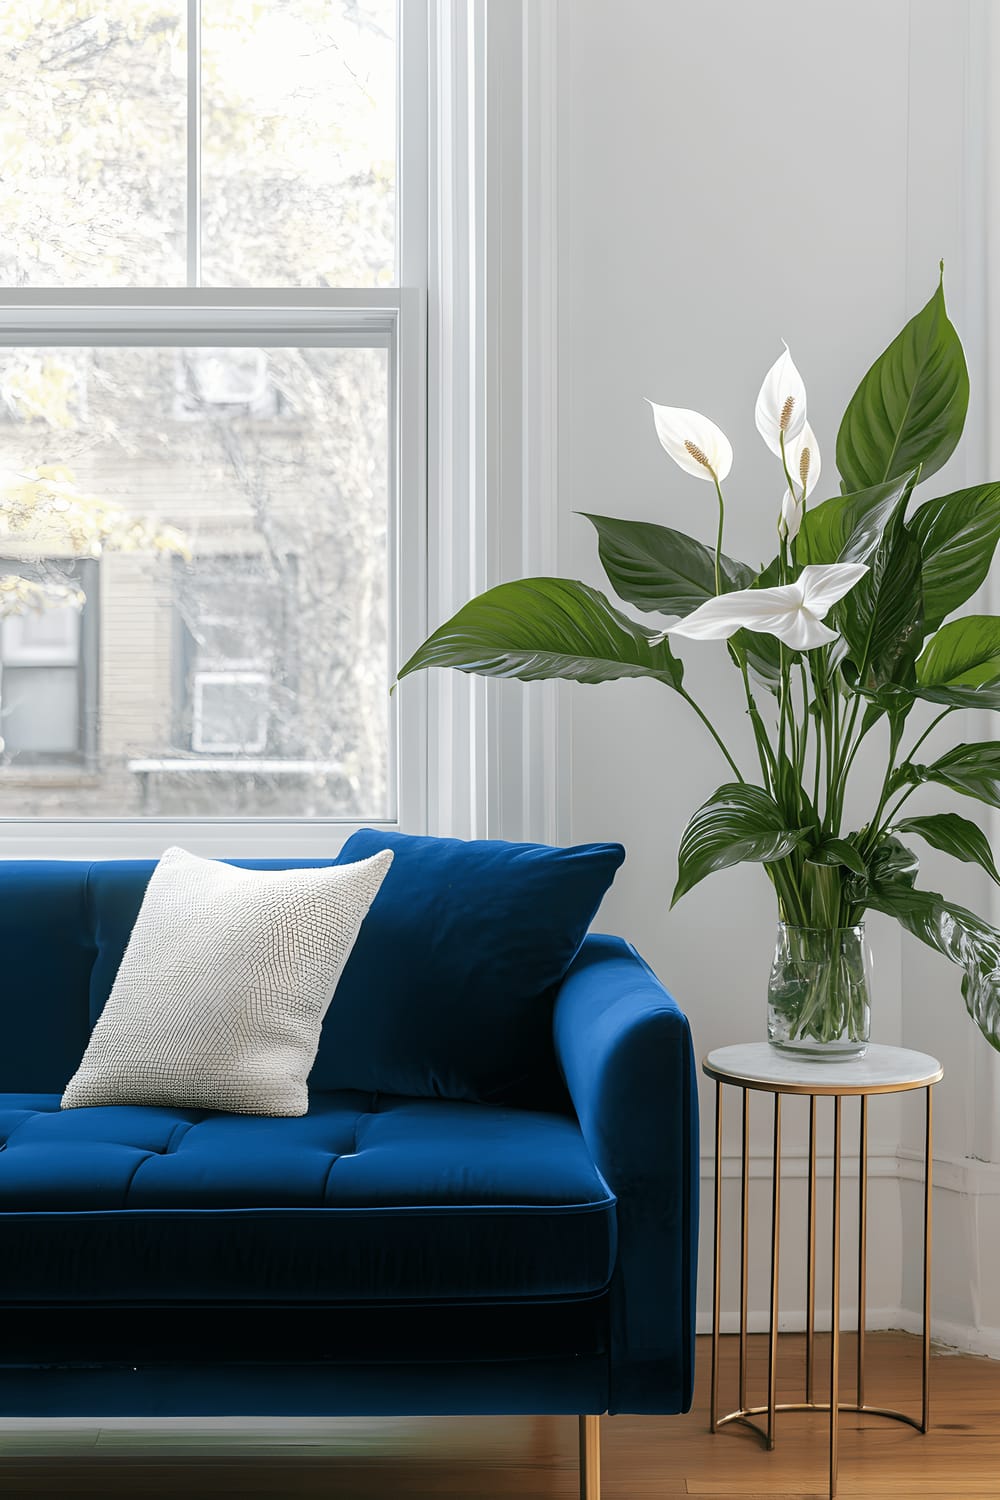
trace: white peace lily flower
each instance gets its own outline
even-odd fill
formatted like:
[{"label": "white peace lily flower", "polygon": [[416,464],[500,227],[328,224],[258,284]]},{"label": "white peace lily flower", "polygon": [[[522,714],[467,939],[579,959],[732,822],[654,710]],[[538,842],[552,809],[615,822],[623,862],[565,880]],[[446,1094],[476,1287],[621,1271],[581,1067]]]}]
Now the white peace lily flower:
[{"label": "white peace lily flower", "polygon": [[869,569],[867,564],[807,565],[794,583],[771,588],[739,590],[710,599],[684,619],[668,629],[666,634],[704,640],[727,639],[742,628],[772,634],[794,650],[807,651],[837,639],[837,633],[821,623],[832,606],[849,592]]},{"label": "white peace lily flower", "polygon": [[701,479],[723,481],[732,469],[733,450],[726,436],[716,424],[700,413],[687,409],[662,406],[649,401],[653,414],[657,435],[663,448],[683,470]]},{"label": "white peace lily flower", "polygon": [[797,500],[790,491],[786,490],[782,498],[779,517],[778,530],[779,538],[789,542],[794,541],[800,531],[803,514],[803,503],[801,499]]},{"label": "white peace lily flower", "polygon": [[805,424],[807,412],[806,392],[803,380],[785,343],[783,354],[774,363],[765,377],[756,402],[755,419],[758,430],[772,452],[779,456],[781,452],[781,435],[784,434],[787,454],[789,442],[801,433]]},{"label": "white peace lily flower", "polygon": [[[806,499],[813,492],[821,472],[821,461],[819,447],[810,424],[806,421],[799,435],[786,445],[786,463],[794,484],[802,484]],[[790,541],[794,540],[800,529],[804,506],[802,490],[796,495],[787,488],[782,499],[778,529],[780,535]]]}]

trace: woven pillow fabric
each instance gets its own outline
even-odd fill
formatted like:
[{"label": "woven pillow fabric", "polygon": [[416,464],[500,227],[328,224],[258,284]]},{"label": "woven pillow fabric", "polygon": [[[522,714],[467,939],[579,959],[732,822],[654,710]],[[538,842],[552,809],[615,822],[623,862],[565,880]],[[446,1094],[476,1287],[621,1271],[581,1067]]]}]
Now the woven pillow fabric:
[{"label": "woven pillow fabric", "polygon": [[307,1079],[315,1057],[324,1016],[366,914],[391,864],[391,850],[350,864],[314,869],[254,871],[200,858],[175,847],[165,852],[153,872],[110,994],[77,1071],[62,1096],[63,1108],[116,1104],[168,1105],[271,1116],[302,1116],[308,1109]]}]

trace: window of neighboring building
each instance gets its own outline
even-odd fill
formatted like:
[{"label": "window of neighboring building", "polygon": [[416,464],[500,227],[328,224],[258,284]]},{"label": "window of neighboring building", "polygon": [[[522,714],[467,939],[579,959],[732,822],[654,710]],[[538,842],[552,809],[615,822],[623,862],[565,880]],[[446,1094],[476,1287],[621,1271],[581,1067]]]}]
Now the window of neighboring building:
[{"label": "window of neighboring building", "polygon": [[[92,760],[97,716],[98,639],[97,563],[91,560],[60,561],[49,564],[61,581],[78,585],[85,595],[83,607],[54,603],[41,610],[32,609],[0,620],[0,763],[20,767],[35,765],[82,765]],[[35,576],[20,563],[1,562],[0,571]]]},{"label": "window of neighboring building", "polygon": [[219,756],[301,756],[304,737],[298,732],[297,649],[294,625],[298,559],[290,557],[218,555],[176,569],[176,605],[179,640],[175,681],[175,721],[177,742],[182,751]]}]

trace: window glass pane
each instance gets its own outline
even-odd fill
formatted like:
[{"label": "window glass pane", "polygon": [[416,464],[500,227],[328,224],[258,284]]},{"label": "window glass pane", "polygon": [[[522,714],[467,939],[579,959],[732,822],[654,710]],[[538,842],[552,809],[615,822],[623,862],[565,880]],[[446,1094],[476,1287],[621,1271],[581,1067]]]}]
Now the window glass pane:
[{"label": "window glass pane", "polygon": [[396,87],[395,0],[203,0],[202,111],[203,280],[213,286],[370,286],[394,281]]},{"label": "window glass pane", "polygon": [[75,665],[79,655],[80,613],[78,609],[51,604],[40,610],[28,610],[21,614],[3,618],[0,645],[0,658],[6,666],[18,666],[35,664],[54,665]]},{"label": "window glass pane", "polygon": [[[44,538],[46,583],[58,582],[60,526],[66,516],[86,543],[88,533],[65,496],[81,495],[100,505],[112,539],[101,556],[99,628],[80,627],[80,651],[100,689],[95,729],[88,741],[86,775],[35,789],[21,768],[0,757],[0,816],[99,816],[320,816],[373,819],[395,814],[389,779],[388,542],[388,356],[384,348],[236,349],[104,348],[2,351],[0,391],[18,392],[29,368],[31,400],[0,403],[0,444],[8,487],[45,471],[57,508],[37,507],[34,489],[8,491],[17,530],[2,543],[30,553],[34,527]],[[26,679],[23,735],[48,733],[53,705],[35,679]],[[146,541],[179,527],[191,561],[147,547],[126,522],[136,517],[147,522]],[[26,629],[37,650],[65,647],[54,619]],[[97,588],[81,580],[90,600]]]},{"label": "window glass pane", "polygon": [[0,687],[0,721],[6,757],[16,757],[28,752],[50,755],[75,754],[80,750],[80,714],[78,673],[75,667],[4,667]]},{"label": "window glass pane", "polygon": [[157,286],[183,283],[186,150],[185,0],[9,0],[0,10],[0,286]]}]

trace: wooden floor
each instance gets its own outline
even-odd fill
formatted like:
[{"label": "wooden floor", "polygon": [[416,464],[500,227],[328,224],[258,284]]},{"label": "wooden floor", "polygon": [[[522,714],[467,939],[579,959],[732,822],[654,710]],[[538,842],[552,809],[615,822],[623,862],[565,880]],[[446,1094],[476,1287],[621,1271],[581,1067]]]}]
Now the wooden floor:
[{"label": "wooden floor", "polygon": [[[443,1419],[168,1423],[154,1431],[120,1423],[55,1425],[0,1422],[0,1494],[11,1496],[167,1496],[206,1500],[208,1496],[287,1497],[430,1500],[434,1497],[514,1497],[518,1500],[573,1500],[576,1495],[576,1422],[571,1418]],[[673,1500],[687,1496],[791,1499],[826,1495],[827,1420],[814,1415],[789,1415],[779,1420],[777,1448],[767,1454],[753,1435],[734,1427],[713,1437],[706,1431],[709,1349],[701,1339],[697,1405],[683,1418],[606,1417],[602,1423],[604,1500]],[[841,1428],[840,1494],[845,1497],[932,1497],[936,1500],[1000,1500],[1000,1363],[939,1351],[932,1362],[932,1431],[925,1437],[897,1423],[843,1416]],[[868,1335],[868,1399],[916,1411],[919,1401],[920,1351],[918,1341],[903,1334]],[[802,1339],[783,1336],[778,1399],[800,1399]],[[751,1340],[751,1376],[759,1382],[767,1358],[762,1338]],[[732,1390],[735,1340],[724,1338],[723,1391]],[[846,1335],[841,1344],[846,1399],[853,1343]]]}]

